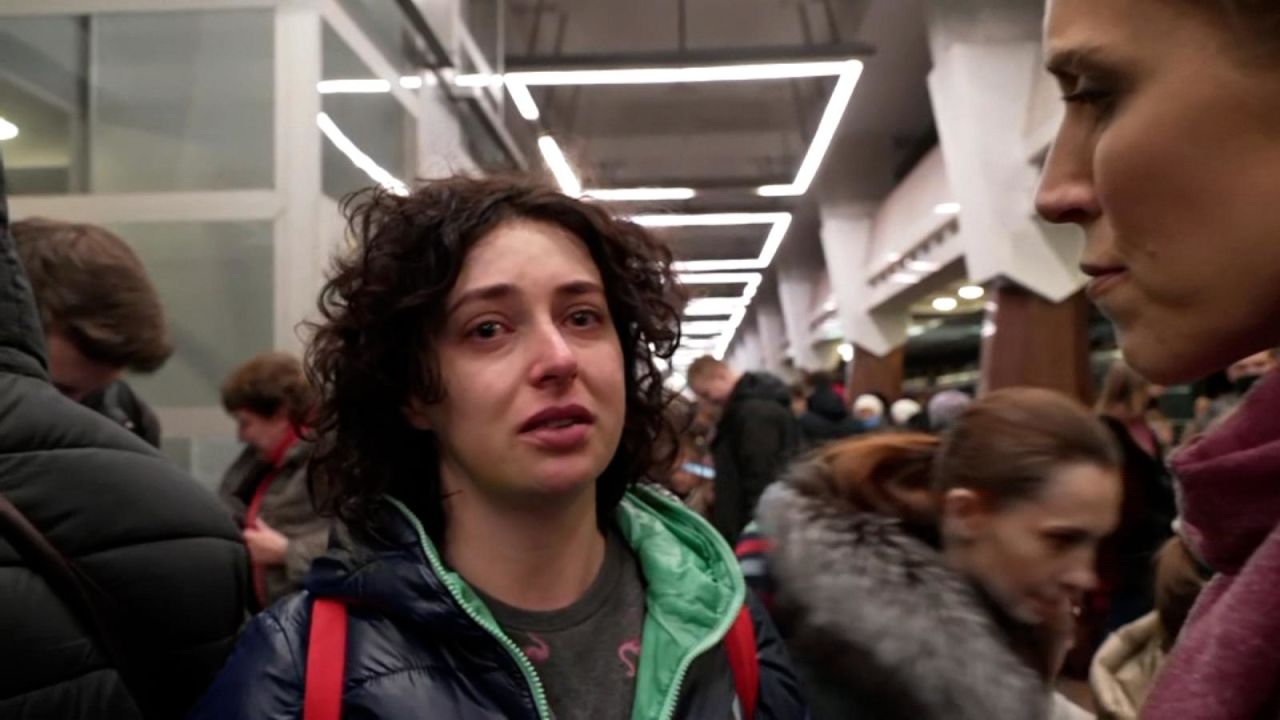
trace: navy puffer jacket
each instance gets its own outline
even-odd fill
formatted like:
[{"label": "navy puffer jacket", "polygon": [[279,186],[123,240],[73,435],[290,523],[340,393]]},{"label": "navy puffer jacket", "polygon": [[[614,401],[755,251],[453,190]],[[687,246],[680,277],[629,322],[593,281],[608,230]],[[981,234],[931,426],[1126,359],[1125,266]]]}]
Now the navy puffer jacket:
[{"label": "navy puffer jacket", "polygon": [[[342,718],[440,718],[552,720],[535,670],[460,576],[446,568],[413,514],[391,500],[383,514],[379,540],[338,539],[328,555],[316,561],[306,583],[307,591],[284,600],[253,621],[225,670],[193,714],[193,720],[281,720],[301,717],[311,605],[316,596],[341,598],[350,606]],[[705,521],[655,491],[640,490],[626,496],[618,512],[618,525],[645,573],[648,597],[633,717],[639,720],[674,718],[726,720],[737,716],[734,680],[721,642],[746,596],[730,550]],[[756,718],[798,720],[806,715],[785,651],[764,612],[752,604],[761,676]]]}]

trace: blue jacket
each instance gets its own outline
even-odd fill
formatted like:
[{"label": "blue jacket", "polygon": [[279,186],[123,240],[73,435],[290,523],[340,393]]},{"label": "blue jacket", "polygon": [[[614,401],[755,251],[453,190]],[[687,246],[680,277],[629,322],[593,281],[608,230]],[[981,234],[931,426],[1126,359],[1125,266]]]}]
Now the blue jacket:
[{"label": "blue jacket", "polygon": [[[401,504],[390,500],[381,520],[380,541],[342,542],[314,564],[304,591],[283,601],[253,620],[224,671],[191,716],[195,720],[278,720],[301,717],[311,602],[315,596],[339,597],[350,605],[343,718],[440,718],[552,720],[542,687],[533,666],[499,628],[492,615],[460,576],[446,568],[416,517]],[[736,718],[734,679],[721,642],[746,598],[733,554],[707,523],[657,491],[640,489],[626,495],[617,513],[618,526],[640,563],[648,593],[633,718],[637,720]],[[799,720],[806,714],[784,649],[764,612],[750,599],[758,646],[760,684],[757,719]]]}]

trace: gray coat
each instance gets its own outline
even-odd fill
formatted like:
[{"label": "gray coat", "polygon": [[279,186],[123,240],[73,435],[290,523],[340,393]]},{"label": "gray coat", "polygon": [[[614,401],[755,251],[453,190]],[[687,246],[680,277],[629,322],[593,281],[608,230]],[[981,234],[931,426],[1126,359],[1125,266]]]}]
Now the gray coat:
[{"label": "gray coat", "polygon": [[[307,465],[313,445],[299,441],[286,455],[283,465],[267,490],[259,514],[260,520],[289,538],[284,565],[269,567],[266,572],[267,604],[299,590],[312,560],[326,551],[331,524],[330,520],[319,516],[314,508],[307,483]],[[243,526],[246,509],[258,485],[271,469],[252,446],[246,448],[224,474],[219,494],[231,509],[239,524]]]},{"label": "gray coat", "polygon": [[799,671],[809,681],[814,718],[841,717],[882,720],[1042,720],[1049,715],[1050,695],[1045,683],[1015,654],[987,604],[969,582],[946,567],[935,549],[906,533],[896,519],[858,510],[832,493],[830,482],[793,483],[796,474],[827,472],[820,464],[809,462],[792,469],[789,480],[771,485],[760,502],[758,522],[772,545],[768,567],[776,584],[775,607],[780,629],[788,642]]}]

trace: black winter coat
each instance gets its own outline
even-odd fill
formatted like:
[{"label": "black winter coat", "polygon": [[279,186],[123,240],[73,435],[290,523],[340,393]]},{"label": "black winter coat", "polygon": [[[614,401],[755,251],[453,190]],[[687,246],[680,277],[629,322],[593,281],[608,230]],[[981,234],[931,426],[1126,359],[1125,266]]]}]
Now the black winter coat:
[{"label": "black winter coat", "polygon": [[28,283],[21,272],[8,226],[0,184],[0,493],[97,587],[114,608],[118,634],[127,639],[124,661],[136,670],[125,679],[62,599],[17,549],[0,534],[0,718],[42,720],[177,718],[189,709],[222,665],[246,616],[249,587],[247,555],[232,520],[214,497],[126,429],[61,395],[48,381],[41,326]]},{"label": "black winter coat", "polygon": [[[532,665],[500,630],[479,599],[460,576],[448,569],[411,512],[388,502],[378,516],[379,538],[354,539],[344,530],[337,530],[330,553],[314,562],[303,593],[287,598],[253,620],[226,668],[189,720],[280,720],[302,716],[312,601],[316,596],[343,598],[349,609],[342,712],[344,720],[432,718],[455,720],[551,720],[539,712]],[[637,493],[624,502],[633,520],[623,536],[649,535],[638,550],[630,537],[649,587],[648,615],[643,643],[660,659],[665,639],[648,633],[693,633],[704,643],[717,639],[698,628],[729,620],[741,606],[743,592],[731,551],[716,539],[710,526],[674,501]],[[733,678],[722,644],[712,642],[691,658],[682,682],[667,689],[679,692],[671,717],[680,720],[731,720],[736,697]],[[763,609],[749,598],[758,646],[760,682],[756,717],[760,720],[799,720],[807,716],[786,653]],[[640,666],[636,702],[645,720],[656,720],[659,696],[641,705],[643,677],[674,678],[679,663],[673,659]],[[722,578],[713,584],[725,612],[712,611],[703,604],[707,584],[690,580],[705,573]],[[654,522],[655,517],[678,515],[676,523]]]},{"label": "black winter coat", "polygon": [[850,413],[843,400],[830,386],[816,388],[807,401],[807,411],[800,417],[799,422],[805,439],[810,447],[817,447],[831,441],[852,436],[862,432],[862,426]]},{"label": "black winter coat", "polygon": [[765,488],[778,478],[789,462],[802,449],[803,441],[799,426],[791,411],[789,390],[781,380],[767,373],[745,373],[735,386],[718,422],[712,448],[716,474],[712,524],[733,545],[744,527],[751,521],[758,501]]}]

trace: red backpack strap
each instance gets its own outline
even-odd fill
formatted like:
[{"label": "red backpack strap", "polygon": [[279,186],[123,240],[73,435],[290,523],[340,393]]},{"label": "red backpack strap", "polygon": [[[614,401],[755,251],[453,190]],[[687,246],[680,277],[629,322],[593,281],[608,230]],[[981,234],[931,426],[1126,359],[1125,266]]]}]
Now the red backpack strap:
[{"label": "red backpack strap", "polygon": [[759,690],[759,666],[753,621],[748,607],[744,605],[724,641],[725,646],[744,720],[754,719]]},{"label": "red backpack strap", "polygon": [[340,720],[343,684],[345,673],[345,654],[347,638],[347,608],[342,602],[329,598],[318,598],[313,601],[306,668],[303,714],[303,720]]}]

